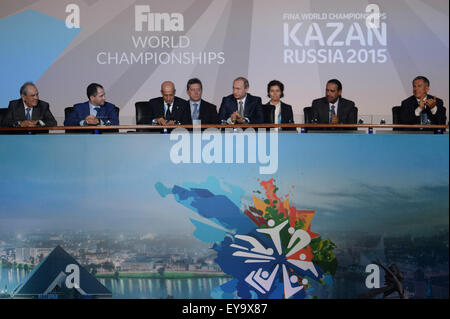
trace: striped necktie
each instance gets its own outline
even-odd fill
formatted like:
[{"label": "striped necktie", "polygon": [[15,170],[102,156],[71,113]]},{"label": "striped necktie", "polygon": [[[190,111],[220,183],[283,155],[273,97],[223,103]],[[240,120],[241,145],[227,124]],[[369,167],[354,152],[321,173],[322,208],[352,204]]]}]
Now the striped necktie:
[{"label": "striped necktie", "polygon": [[198,120],[199,115],[198,108],[198,103],[193,103],[194,108],[192,118],[192,120]]},{"label": "striped necktie", "polygon": [[333,116],[335,116],[336,115],[335,110],[335,105],[333,105],[335,104],[331,105],[331,108],[329,114],[329,123],[333,122],[332,121]]}]

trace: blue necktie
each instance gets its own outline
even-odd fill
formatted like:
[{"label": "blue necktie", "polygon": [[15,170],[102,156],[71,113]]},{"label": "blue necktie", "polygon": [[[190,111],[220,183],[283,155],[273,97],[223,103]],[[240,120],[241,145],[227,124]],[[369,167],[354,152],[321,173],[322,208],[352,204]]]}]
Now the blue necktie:
[{"label": "blue necktie", "polygon": [[194,120],[198,120],[199,113],[198,110],[198,103],[193,103],[194,108],[192,118]]},{"label": "blue necktie", "polygon": [[278,115],[278,119],[277,117],[278,121],[278,124],[281,124],[281,119],[282,121],[281,115],[281,111]]},{"label": "blue necktie", "polygon": [[31,120],[31,113],[30,115],[31,108],[28,108],[27,106],[26,111],[26,120]]},{"label": "blue necktie", "polygon": [[428,119],[428,115],[426,111],[424,110],[426,109],[422,110],[421,115],[420,113],[421,124],[424,125],[429,124]]},{"label": "blue necktie", "polygon": [[95,107],[94,109],[97,113],[96,112],[96,117],[98,117],[100,111],[100,107]]}]

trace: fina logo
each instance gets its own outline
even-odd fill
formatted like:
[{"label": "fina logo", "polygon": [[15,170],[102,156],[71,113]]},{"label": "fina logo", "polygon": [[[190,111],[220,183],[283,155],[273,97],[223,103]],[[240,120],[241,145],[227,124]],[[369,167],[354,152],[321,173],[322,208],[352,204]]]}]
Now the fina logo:
[{"label": "fina logo", "polygon": [[180,13],[152,13],[149,5],[135,5],[135,32],[142,32],[144,28],[145,24],[147,24],[147,31],[153,32],[154,31],[162,31],[166,32],[170,31],[175,32],[180,31],[184,31],[184,16]]}]

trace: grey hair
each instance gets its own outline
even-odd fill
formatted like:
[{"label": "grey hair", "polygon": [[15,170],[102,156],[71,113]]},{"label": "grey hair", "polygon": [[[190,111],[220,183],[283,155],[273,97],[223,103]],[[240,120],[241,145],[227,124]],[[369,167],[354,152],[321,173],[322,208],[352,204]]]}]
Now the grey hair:
[{"label": "grey hair", "polygon": [[249,81],[244,77],[239,77],[235,79],[234,82],[239,81],[239,80],[244,82],[244,86],[246,89],[249,88]]},{"label": "grey hair", "polygon": [[28,94],[27,88],[30,86],[32,86],[36,88],[36,86],[33,82],[29,81],[29,82],[24,83],[20,89],[20,95],[24,95],[27,96]]},{"label": "grey hair", "polygon": [[426,85],[426,86],[430,86],[430,81],[424,76],[419,76],[415,77],[412,83],[413,83],[414,86],[414,82],[417,80],[423,80]]}]

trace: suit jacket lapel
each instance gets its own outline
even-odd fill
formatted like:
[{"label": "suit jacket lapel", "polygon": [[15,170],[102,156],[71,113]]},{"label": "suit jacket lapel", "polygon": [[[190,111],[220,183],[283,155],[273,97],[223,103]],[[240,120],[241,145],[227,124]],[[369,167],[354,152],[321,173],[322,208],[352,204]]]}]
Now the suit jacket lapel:
[{"label": "suit jacket lapel", "polygon": [[281,119],[282,123],[287,123],[288,114],[288,110],[286,106],[287,105],[281,102]]},{"label": "suit jacket lapel", "polygon": [[106,106],[100,106],[100,108],[98,112],[97,113],[97,117],[105,118],[105,116]]},{"label": "suit jacket lapel", "polygon": [[176,116],[179,112],[179,110],[178,110],[180,106],[178,105],[180,104],[176,102],[179,102],[175,98],[172,104],[172,110],[171,115],[172,113],[172,119],[179,118]]},{"label": "suit jacket lapel", "polygon": [[[205,105],[205,103],[203,99],[201,99],[200,101],[199,108],[200,106],[199,113],[199,119],[202,120],[206,118],[206,114],[205,113],[207,110],[203,107],[201,107]],[[189,107],[189,109],[190,113],[191,111]],[[192,113],[191,112],[191,117],[192,117]],[[190,102],[189,105],[190,106]]]},{"label": "suit jacket lapel", "polygon": [[90,111],[89,102],[86,102],[83,106],[84,110],[82,110],[84,114],[86,114],[82,120],[84,120],[86,116],[87,117],[89,114],[90,116]]},{"label": "suit jacket lapel", "polygon": [[268,118],[271,124],[275,123],[275,111],[276,107],[269,102],[269,105],[267,109],[268,111]]},{"label": "suit jacket lapel", "polygon": [[[26,116],[25,105],[22,99],[20,99],[20,101],[18,105],[18,109],[15,111],[17,112],[16,114],[17,118],[21,119],[26,120]],[[38,105],[35,107],[31,108],[31,120],[38,120],[40,119],[41,109],[38,101]]]},{"label": "suit jacket lapel", "polygon": [[322,111],[324,116],[326,115],[327,119],[329,115],[330,106],[329,103],[325,97],[322,101]]},{"label": "suit jacket lapel", "polygon": [[244,115],[245,117],[249,117],[250,110],[251,106],[251,95],[247,93],[247,94],[244,106]]},{"label": "suit jacket lapel", "polygon": [[38,101],[38,105],[32,109],[32,120],[39,120],[40,118],[41,108],[39,104],[39,103]]},{"label": "suit jacket lapel", "polygon": [[343,119],[342,118],[343,113],[344,105],[342,98],[339,98],[338,106],[337,115],[339,119]]},{"label": "suit jacket lapel", "polygon": [[161,117],[165,118],[166,115],[165,110],[165,103],[163,98],[161,96],[159,103],[157,112],[162,116],[158,116],[156,117]]},{"label": "suit jacket lapel", "polygon": [[14,110],[15,116],[18,119],[26,119],[26,115],[25,110],[24,103],[22,99],[21,98],[16,109]]},{"label": "suit jacket lapel", "polygon": [[165,108],[164,99],[162,98],[161,97],[158,109],[158,113],[159,111],[161,115],[162,113],[162,117],[166,118],[165,117]]}]

